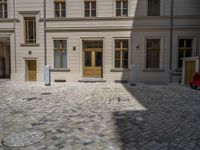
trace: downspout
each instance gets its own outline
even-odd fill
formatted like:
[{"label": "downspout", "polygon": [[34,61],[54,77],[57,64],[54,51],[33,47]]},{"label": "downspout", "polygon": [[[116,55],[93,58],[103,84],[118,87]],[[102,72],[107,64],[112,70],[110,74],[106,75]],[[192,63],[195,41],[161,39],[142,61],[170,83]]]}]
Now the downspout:
[{"label": "downspout", "polygon": [[174,25],[174,0],[171,0],[171,8],[170,23],[170,59],[169,57],[170,62],[168,63],[170,63],[169,68],[169,80],[171,84],[173,81],[173,76],[172,72],[173,66],[173,58],[172,60],[173,54],[172,56],[173,52],[173,39]]},{"label": "downspout", "polygon": [[44,0],[44,66],[48,65],[47,64],[47,48],[46,35],[46,0]]},{"label": "downspout", "polygon": [[16,49],[16,11],[15,6],[16,8],[15,0],[13,0],[13,4],[14,18],[14,50],[15,60],[14,58],[15,62],[15,73],[17,73],[17,62]]},{"label": "downspout", "polygon": [[44,11],[43,9],[44,13],[44,80],[46,86],[46,80],[47,78],[45,70],[45,66],[47,65],[47,49],[46,34],[46,0],[42,1],[44,2],[43,7],[44,5]]}]

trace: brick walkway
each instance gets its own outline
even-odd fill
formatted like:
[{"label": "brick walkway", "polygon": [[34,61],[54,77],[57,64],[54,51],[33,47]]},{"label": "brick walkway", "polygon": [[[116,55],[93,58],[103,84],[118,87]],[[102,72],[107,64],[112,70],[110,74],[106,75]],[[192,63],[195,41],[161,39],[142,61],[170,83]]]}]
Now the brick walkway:
[{"label": "brick walkway", "polygon": [[163,150],[167,149],[182,150],[200,149],[200,90],[195,91],[189,88],[176,85],[148,85],[140,84],[135,87],[131,87],[128,85],[105,83],[66,83],[54,84],[49,87],[45,87],[40,83],[26,83],[0,82],[0,139],[2,140],[11,133],[29,130],[41,130],[46,133],[46,137],[38,143],[27,147],[15,148],[6,147],[0,144],[0,150],[56,150],[60,149],[65,150],[153,150]]}]

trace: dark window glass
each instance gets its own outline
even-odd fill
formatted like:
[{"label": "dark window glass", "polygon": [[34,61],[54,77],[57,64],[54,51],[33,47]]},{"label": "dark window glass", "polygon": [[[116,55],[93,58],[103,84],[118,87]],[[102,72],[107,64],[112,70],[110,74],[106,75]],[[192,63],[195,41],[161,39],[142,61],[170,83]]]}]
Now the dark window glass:
[{"label": "dark window glass", "polygon": [[92,9],[95,9],[96,11],[96,2],[92,2]]},{"label": "dark window glass", "polygon": [[160,0],[148,0],[148,16],[160,16]]},{"label": "dark window glass", "polygon": [[116,9],[116,16],[121,16],[121,9]]},{"label": "dark window glass", "polygon": [[192,39],[180,39],[179,42],[179,53],[178,62],[178,66],[180,69],[183,65],[182,57],[183,58],[192,57],[192,53],[193,45],[192,47],[193,41]]},{"label": "dark window glass", "polygon": [[36,43],[36,22],[35,17],[26,17],[24,18],[25,24],[25,42],[28,43]]},{"label": "dark window glass", "polygon": [[115,53],[115,59],[120,59],[120,50],[116,50]]},{"label": "dark window glass", "polygon": [[8,10],[7,5],[7,0],[1,0],[0,3],[0,18],[7,18],[8,16],[8,15],[7,8]]},{"label": "dark window glass", "polygon": [[120,68],[120,60],[115,60],[115,68]]},{"label": "dark window glass", "polygon": [[123,3],[123,9],[128,9],[128,3],[129,2],[125,1]]},{"label": "dark window glass", "polygon": [[95,52],[95,57],[96,55],[95,62],[95,63],[97,67],[101,67],[102,65],[102,52]]},{"label": "dark window glass", "polygon": [[128,0],[116,0],[116,16],[128,16]]},{"label": "dark window glass", "polygon": [[122,39],[116,39],[115,42],[115,68],[128,68],[128,40],[122,40],[124,39],[120,40]]},{"label": "dark window glass", "polygon": [[92,65],[92,59],[91,52],[85,52],[85,66],[87,67],[91,67]]},{"label": "dark window glass", "polygon": [[146,58],[146,68],[159,68],[160,66],[160,39],[148,39],[147,42]]},{"label": "dark window glass", "polygon": [[123,60],[122,63],[122,68],[128,68],[128,60]]},{"label": "dark window glass", "polygon": [[116,1],[116,9],[121,9],[121,1]]},{"label": "dark window glass", "polygon": [[66,6],[65,2],[61,1],[62,2],[55,2],[55,17],[65,17],[66,15]]},{"label": "dark window glass", "polygon": [[90,2],[89,1],[85,1],[85,9],[90,9]]},{"label": "dark window glass", "polygon": [[92,10],[92,16],[96,16],[96,10]]},{"label": "dark window glass", "polygon": [[54,40],[54,67],[57,68],[67,68],[67,41],[65,40]]},{"label": "dark window glass", "polygon": [[95,17],[96,15],[96,1],[85,1],[85,17]]}]

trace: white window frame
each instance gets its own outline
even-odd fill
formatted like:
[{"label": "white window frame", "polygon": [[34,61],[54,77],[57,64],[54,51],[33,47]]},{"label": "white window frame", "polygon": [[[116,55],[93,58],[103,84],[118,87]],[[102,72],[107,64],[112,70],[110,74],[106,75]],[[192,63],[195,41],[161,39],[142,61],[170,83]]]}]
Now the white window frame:
[{"label": "white window frame", "polygon": [[128,0],[128,15],[126,16],[116,16],[116,0],[113,0],[113,17],[129,17],[130,15],[130,9],[131,11],[130,2],[132,0]]},{"label": "white window frame", "polygon": [[[69,38],[67,37],[53,37],[52,40],[52,48],[53,46],[52,54],[53,58],[52,65],[54,69],[68,69],[69,67],[69,57],[68,54],[69,56],[68,50],[69,52],[69,43],[68,45],[69,41]],[[55,68],[55,56],[53,55],[55,55],[54,51],[55,47],[54,42],[56,40],[63,40],[67,41],[67,48],[66,52],[67,58],[67,68]]]},{"label": "white window frame", "polygon": [[[113,37],[112,42],[112,64],[111,62],[112,66],[112,69],[115,69],[113,70],[118,69],[130,69],[131,63],[131,58],[132,54],[131,51],[132,53],[131,48],[131,37]],[[115,40],[128,40],[128,68],[115,68]]]},{"label": "white window frame", "polygon": [[[164,37],[158,36],[148,36],[144,38],[144,70],[153,70],[151,71],[156,70],[163,70],[164,68]],[[156,39],[160,39],[160,61],[159,66],[160,64],[159,68],[147,68],[146,63],[146,58],[147,60],[146,56],[147,44],[147,40],[150,39],[151,40]]]},{"label": "white window frame", "polygon": [[192,43],[193,41],[192,46],[192,56],[196,56],[198,54],[197,49],[197,44],[196,46],[197,41],[197,37],[195,36],[189,36],[185,35],[187,36],[177,36],[176,39],[177,39],[176,42],[177,40],[176,45],[177,43],[176,50],[177,48],[176,55],[176,59],[175,63],[176,65],[176,69],[179,70],[183,68],[179,68],[178,64],[179,58],[179,40],[182,39],[192,39],[193,40]]},{"label": "white window frame", "polygon": [[94,18],[99,16],[98,13],[99,15],[98,9],[99,11],[99,0],[93,0],[94,1],[96,1],[96,16],[85,17],[85,1],[92,1],[92,0],[82,0],[82,17],[87,18]]},{"label": "white window frame", "polygon": [[[54,18],[66,18],[67,16],[67,9],[68,11],[67,7],[68,5],[67,4],[67,0],[53,0],[53,5],[54,13],[53,11],[54,15]],[[56,17],[55,10],[55,2],[65,2],[65,17]]]}]

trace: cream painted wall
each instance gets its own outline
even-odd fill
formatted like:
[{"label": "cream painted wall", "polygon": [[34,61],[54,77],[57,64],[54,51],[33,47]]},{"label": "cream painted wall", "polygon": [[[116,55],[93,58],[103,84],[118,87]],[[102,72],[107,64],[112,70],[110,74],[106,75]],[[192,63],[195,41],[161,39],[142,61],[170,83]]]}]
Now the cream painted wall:
[{"label": "cream painted wall", "polygon": [[[147,0],[129,0],[129,17],[115,17],[115,0],[97,0],[97,18],[91,19],[84,19],[83,14],[84,0],[66,0],[66,18],[62,19],[54,19],[54,5],[53,0],[47,0],[47,49],[48,63],[53,67],[54,62],[53,51],[53,38],[67,38],[68,42],[68,67],[71,72],[56,72],[52,73],[52,79],[65,79],[68,81],[77,81],[82,78],[82,48],[81,39],[87,37],[98,38],[102,38],[104,42],[104,79],[110,81],[124,79],[129,79],[129,72],[112,72],[109,70],[113,69],[114,46],[113,42],[115,38],[130,38],[130,51],[132,63],[137,65],[137,78],[139,82],[169,82],[169,64],[170,22],[170,0],[161,0],[162,4],[161,11],[162,17],[147,17]],[[14,49],[14,36],[11,36],[11,49],[12,79],[18,81],[25,81],[25,59],[37,58],[38,77],[38,81],[43,81],[44,57],[43,14],[43,1],[39,0],[16,0],[16,58],[17,72],[15,72]],[[178,37],[194,37],[194,51],[200,51],[199,45],[198,45],[200,38],[200,10],[200,0],[175,0],[174,16],[174,24],[175,26],[173,48],[173,73],[175,74],[174,81],[178,81],[181,76],[179,72],[176,72],[177,64],[177,52],[178,54],[177,41]],[[162,72],[145,72],[145,52],[146,48],[145,41],[146,38],[154,38],[156,37],[161,38],[163,42],[162,49],[163,55],[161,56]],[[22,46],[24,43],[24,25],[23,16],[34,15],[36,16],[37,35],[37,46]],[[0,23],[0,36],[4,32],[13,33],[14,24],[12,20],[10,21],[4,21]],[[8,15],[10,19],[14,19],[13,4],[13,0],[8,0],[9,10]],[[72,51],[73,46],[76,46],[76,51]],[[29,55],[29,51],[31,51],[32,55]],[[135,48],[139,45],[139,49]]]}]

